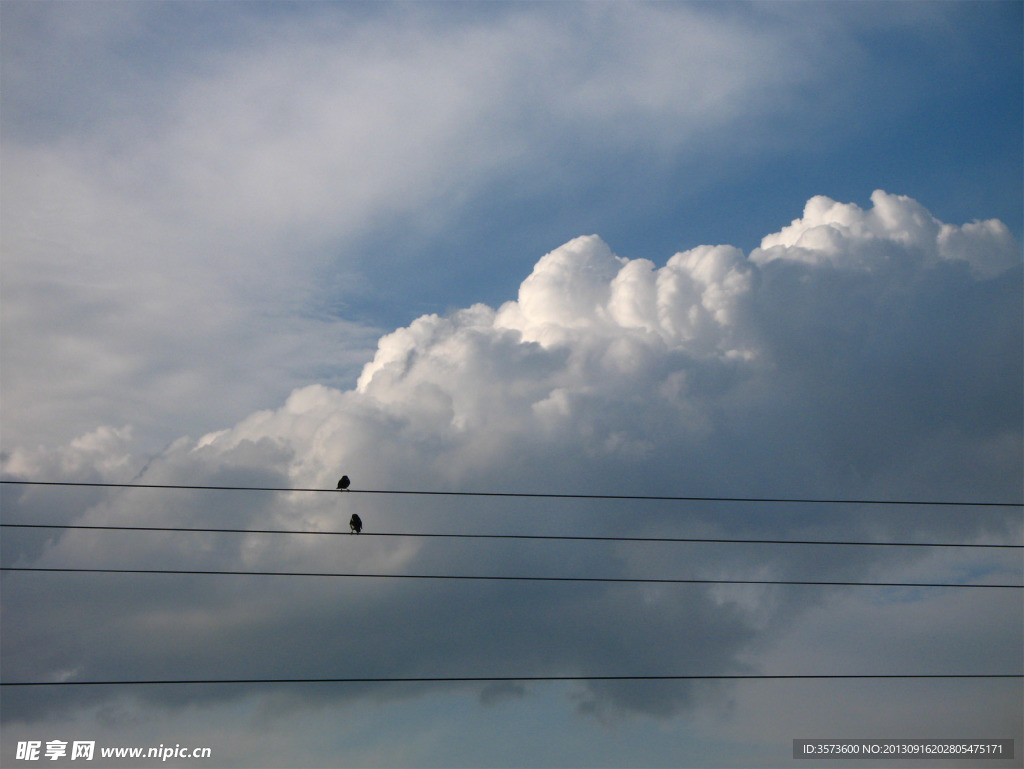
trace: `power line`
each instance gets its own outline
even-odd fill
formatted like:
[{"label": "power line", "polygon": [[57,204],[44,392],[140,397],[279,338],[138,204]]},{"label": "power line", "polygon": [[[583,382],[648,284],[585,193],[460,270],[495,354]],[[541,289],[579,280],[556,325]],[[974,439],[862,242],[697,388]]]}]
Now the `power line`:
[{"label": "power line", "polygon": [[780,580],[748,580],[677,578],[531,576],[493,575],[415,574],[313,572],[281,572],[259,571],[117,568],[43,567],[0,567],[0,571],[13,572],[91,573],[102,574],[192,575],[215,576],[322,577],[343,578],[446,580],[509,581],[609,583],[777,585],[874,587],[935,588],[979,588],[1024,589],[1024,585],[1012,584],[881,582]]},{"label": "power line", "polygon": [[767,503],[873,505],[1006,507],[1024,507],[1024,502],[941,501],[858,499],[686,496],[585,494],[557,493],[444,491],[377,489],[350,489],[340,492],[336,489],[234,486],[208,486],[177,484],[148,484],[11,480],[0,480],[0,484],[119,488],[198,490],[337,493],[404,495],[449,496],[527,498],[611,500],[630,501],[721,502],[748,503]]},{"label": "power line", "polygon": [[1003,679],[1024,678],[1022,673],[1001,673],[977,674],[948,673],[944,674],[734,674],[674,675],[562,675],[405,677],[271,678],[235,679],[114,680],[0,681],[0,686],[104,686],[226,684],[299,684],[322,683],[461,683],[484,682],[555,682],[612,681],[784,680],[881,679]]},{"label": "power line", "polygon": [[[361,537],[447,538],[478,539],[502,539],[674,543],[713,543],[791,545],[922,547],[945,548],[987,548],[1024,549],[1024,545],[1015,544],[910,542],[902,541],[893,542],[828,540],[791,540],[693,537],[640,537],[573,535],[487,534],[462,533],[362,532]],[[233,528],[62,524],[16,523],[0,523],[2,528],[36,528],[117,531],[193,533],[227,533],[273,535],[351,535],[351,531],[331,530],[243,529]]]}]

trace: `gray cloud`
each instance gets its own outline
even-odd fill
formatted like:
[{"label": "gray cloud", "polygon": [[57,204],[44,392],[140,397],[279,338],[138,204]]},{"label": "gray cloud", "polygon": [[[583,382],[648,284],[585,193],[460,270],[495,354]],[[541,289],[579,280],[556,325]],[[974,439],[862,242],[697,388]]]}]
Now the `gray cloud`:
[{"label": "gray cloud", "polygon": [[[831,27],[826,48],[807,29],[764,7],[750,17],[693,5],[530,7],[458,15],[435,6],[374,11],[340,6],[294,6],[293,16],[250,5],[233,16],[216,7],[161,5],[75,9],[35,4],[4,8],[4,220],[5,430],[17,443],[61,444],[102,424],[132,423],[150,451],[173,439],[166,422],[197,434],[273,404],[305,381],[348,387],[379,331],[373,318],[357,323],[354,308],[396,291],[404,307],[418,307],[417,285],[441,289],[438,271],[423,270],[424,243],[467,226],[466,218],[497,187],[533,201],[577,196],[564,185],[622,188],[615,205],[627,208],[653,170],[725,150],[731,158],[757,139],[734,128],[788,114],[807,87],[830,81],[861,48],[854,34]],[[450,257],[480,280],[476,244]],[[853,100],[838,88],[837,104]]]},{"label": "gray cloud", "polygon": [[[597,237],[579,238],[542,257],[512,303],[428,316],[383,337],[353,390],[310,385],[294,391],[281,408],[253,413],[229,429],[176,443],[146,463],[127,449],[128,432],[104,428],[58,450],[15,450],[5,461],[8,476],[123,479],[130,474],[140,482],[332,488],[343,471],[361,488],[1008,500],[1020,491],[1020,266],[1011,242],[994,254],[988,234],[999,225],[930,226],[928,242],[907,225],[880,231],[848,225],[824,238],[806,215],[748,257],[732,247],[701,247],[675,255],[663,267],[617,256]],[[829,595],[821,589],[656,586],[140,576],[136,578],[9,575],[5,590],[5,679],[642,674],[763,670],[771,659],[757,656]],[[81,496],[31,488],[4,498],[4,520],[340,530],[351,511],[359,512],[368,531],[558,532],[980,540],[1019,536],[1019,515],[996,509],[899,509],[714,505],[686,506],[385,498],[355,494],[321,495],[131,490]],[[483,544],[473,547],[432,540],[240,535],[107,534],[70,531],[5,543],[5,564],[216,569],[858,580],[910,573],[920,579],[1016,579],[1014,559],[988,554],[934,560],[901,550],[789,548],[751,552],[742,547]],[[717,697],[705,687],[594,682],[579,689],[576,705],[585,713],[670,715]],[[890,210],[892,222],[918,221],[916,201],[877,193],[872,210],[845,209],[868,222]],[[56,705],[46,693],[4,698],[10,718],[35,718]],[[973,666],[946,646],[921,651],[921,664]],[[1004,628],[991,664],[1012,667],[1013,634]],[[154,689],[139,696],[174,706],[185,694]],[[249,694],[241,687],[187,695],[214,700]],[[921,608],[924,597],[910,600],[929,628],[947,621]],[[359,698],[367,688],[349,687],[310,696]],[[942,249],[943,233],[955,233],[963,245],[951,258]],[[85,691],[61,702],[68,708],[104,694]],[[848,663],[866,673],[871,660]]]},{"label": "gray cloud", "polygon": [[[987,4],[609,4],[2,4],[2,456],[3,477],[332,488],[343,471],[364,488],[948,499],[1018,499],[1021,490],[1022,340],[1019,155],[1019,9]],[[646,672],[803,672],[808,669],[1016,669],[1020,658],[1019,601],[1000,592],[252,578],[3,575],[3,679]],[[565,502],[363,495],[124,491],[3,486],[2,520],[343,530],[356,510],[367,526],[361,538],[4,530],[2,563],[427,573],[1019,581],[1020,560],[991,551],[375,539],[376,531],[1020,541],[1020,512],[981,508]],[[811,725],[905,726],[907,730],[1020,735],[1020,688],[935,683],[872,685],[595,683],[559,685],[217,687],[4,691],[4,757],[27,735],[165,741],[172,726],[217,745],[224,764],[487,765],[500,751],[536,765],[676,762],[682,740],[694,765],[723,764],[714,735],[730,741],[732,764],[762,765]],[[580,712],[616,728],[571,730]]]}]

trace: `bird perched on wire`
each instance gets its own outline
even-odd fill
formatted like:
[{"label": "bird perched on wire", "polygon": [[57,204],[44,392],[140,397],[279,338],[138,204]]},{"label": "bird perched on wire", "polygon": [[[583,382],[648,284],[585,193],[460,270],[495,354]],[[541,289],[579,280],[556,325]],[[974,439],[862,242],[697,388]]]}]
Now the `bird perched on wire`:
[{"label": "bird perched on wire", "polygon": [[350,485],[350,480],[347,475],[343,475],[338,482],[337,486],[337,490],[347,490]]},{"label": "bird perched on wire", "polygon": [[350,519],[350,533],[358,534],[361,533],[362,527],[362,523],[361,519],[358,514],[353,514]]}]

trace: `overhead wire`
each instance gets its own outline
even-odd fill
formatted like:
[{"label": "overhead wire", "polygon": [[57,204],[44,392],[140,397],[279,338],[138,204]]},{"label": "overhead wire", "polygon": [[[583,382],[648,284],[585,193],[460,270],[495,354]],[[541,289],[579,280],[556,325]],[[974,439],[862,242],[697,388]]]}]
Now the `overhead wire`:
[{"label": "overhead wire", "polygon": [[[1022,589],[1024,585],[997,584],[861,582],[812,581],[808,580],[733,580],[711,579],[512,576],[501,575],[381,574],[212,570],[39,567],[0,567],[0,571],[130,574],[171,574],[430,579],[590,582],[627,582],[683,584],[739,584],[900,587],[976,587]],[[706,537],[647,537],[505,534],[369,532],[361,536],[594,541],[758,544],[784,545],[997,548],[1023,549],[1024,545],[993,543],[942,543],[821,540],[795,540]],[[704,497],[665,497],[622,495],[535,494],[531,493],[399,491],[395,490],[362,490],[361,493],[537,497],[587,499],[632,499],[686,501],[859,503],[864,504],[969,505],[1006,506],[1010,503],[922,502],[909,501],[784,499]],[[81,530],[263,534],[314,535],[342,535],[341,531],[154,526],[17,523],[0,523],[5,528],[52,528]],[[121,484],[84,482],[16,481],[5,480],[0,482],[55,486],[96,486],[122,488],[226,490],[241,491],[302,491],[340,493],[335,489],[314,489],[228,486],[194,486],[163,484]],[[360,493],[349,489],[342,493]]]},{"label": "overhead wire", "polygon": [[60,567],[13,567],[3,566],[0,571],[30,573],[34,572],[157,575],[303,577],[432,580],[520,581],[541,582],[620,583],[658,584],[769,585],[869,587],[1009,589],[1024,589],[1024,585],[1014,584],[968,583],[829,581],[805,580],[757,580],[690,578],[598,577],[565,576],[493,575],[425,574],[283,571],[126,568]]},{"label": "overhead wire", "polygon": [[274,492],[297,492],[359,494],[485,497],[646,501],[763,503],[866,505],[885,505],[981,507],[1024,507],[1024,502],[979,501],[853,499],[756,497],[591,494],[571,493],[409,490],[387,489],[358,489],[350,488],[343,491],[321,488],[167,484],[49,481],[2,479],[0,484],[40,486],[66,486],[112,488],[199,490]]},{"label": "overhead wire", "polygon": [[[50,567],[0,567],[0,571],[156,575],[320,577],[380,579],[521,581],[542,582],[828,586],[849,587],[1024,589],[1024,585],[971,583],[818,581],[806,580],[747,580],[672,578],[429,574],[374,574],[362,573]],[[923,679],[991,679],[1024,678],[1024,674],[943,673],[939,674],[792,674],[554,676],[472,676],[361,678],[285,678],[94,681],[0,681],[0,686],[252,684],[476,682],[706,680]],[[944,506],[1021,507],[1022,503],[1002,502],[683,496],[427,491],[372,489],[349,489],[343,493],[447,496],[697,502]],[[725,543],[744,544],[969,548],[1005,548],[1022,549],[1024,545],[991,543],[906,542],[752,539],[697,537],[631,537],[513,534],[366,532],[359,536],[642,542]],[[306,530],[208,528],[189,527],[15,523],[0,523],[5,528],[55,528],[66,529],[300,535],[341,535],[349,532]],[[4,484],[125,488],[277,492],[316,492],[339,493],[336,489],[162,484],[131,484],[0,480]]]},{"label": "overhead wire", "polygon": [[[902,547],[1024,549],[1024,544],[891,541],[807,540],[707,537],[662,537],[526,534],[444,533],[414,532],[363,532],[359,536],[366,537],[547,540],[613,542],[750,544],[783,545],[857,546]],[[218,533],[272,535],[351,535],[351,531],[331,530],[282,529],[255,529],[203,527],[27,523],[0,523],[0,528],[70,529],[75,530],[195,533]]]},{"label": "overhead wire", "polygon": [[625,681],[696,681],[707,680],[726,681],[731,680],[740,681],[865,679],[1007,679],[1024,678],[1022,673],[896,673],[892,674],[708,674],[686,675],[553,675],[485,676],[349,677],[221,679],[101,680],[0,681],[0,686],[26,687],[49,686],[111,686],[225,684],[303,684],[326,683],[419,683],[536,682]]}]

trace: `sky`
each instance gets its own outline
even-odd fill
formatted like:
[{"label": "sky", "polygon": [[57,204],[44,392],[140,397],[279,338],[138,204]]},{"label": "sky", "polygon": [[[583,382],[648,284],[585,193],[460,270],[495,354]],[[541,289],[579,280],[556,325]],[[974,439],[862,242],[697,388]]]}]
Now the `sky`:
[{"label": "sky", "polygon": [[[4,527],[3,567],[380,574],[395,578],[3,572],[2,681],[247,680],[231,684],[3,687],[0,764],[19,767],[18,743],[87,740],[101,747],[209,746],[212,757],[130,765],[230,767],[774,767],[834,765],[791,757],[794,738],[1014,738],[1017,757],[986,766],[1022,766],[1024,702],[1019,678],[595,680],[599,676],[716,676],[1021,674],[1024,613],[1019,589],[732,584],[728,580],[1021,585],[1020,549],[638,541],[623,538],[1021,544],[1024,470],[1024,269],[1021,257],[1024,163],[1024,6],[1018,2],[531,3],[22,2],[0,2],[0,470],[2,523],[341,532],[344,536]],[[332,490],[343,472],[353,479],[350,493],[23,485],[19,481]],[[250,683],[255,679],[521,677],[572,681]],[[395,494],[378,491],[700,497],[706,501]],[[608,582],[396,578],[410,575],[605,578]],[[424,537],[416,534],[540,535],[611,540]],[[365,523],[359,537],[347,534],[352,512]]]}]

